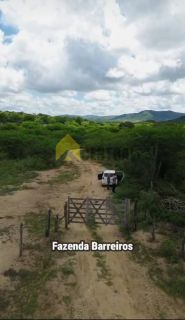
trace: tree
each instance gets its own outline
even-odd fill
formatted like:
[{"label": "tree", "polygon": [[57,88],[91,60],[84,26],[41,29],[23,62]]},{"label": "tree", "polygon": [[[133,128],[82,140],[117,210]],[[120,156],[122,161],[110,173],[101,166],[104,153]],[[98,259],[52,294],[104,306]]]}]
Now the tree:
[{"label": "tree", "polygon": [[120,129],[125,128],[134,128],[134,123],[133,123],[129,121],[126,121],[121,123],[120,122],[119,127]]},{"label": "tree", "polygon": [[141,192],[140,203],[140,208],[146,212],[147,213],[146,218],[152,225],[151,233],[152,235],[152,241],[155,241],[155,237],[156,223],[160,215],[161,208],[160,199],[157,193],[152,190],[147,191],[149,192],[143,191]]},{"label": "tree", "polygon": [[82,123],[83,119],[79,116],[75,118],[76,124],[77,122],[80,126]]}]

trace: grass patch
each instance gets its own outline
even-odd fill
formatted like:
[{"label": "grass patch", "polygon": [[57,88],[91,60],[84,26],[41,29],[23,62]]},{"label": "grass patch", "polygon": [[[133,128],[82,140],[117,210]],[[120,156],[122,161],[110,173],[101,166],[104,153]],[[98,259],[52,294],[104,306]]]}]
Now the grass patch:
[{"label": "grass patch", "polygon": [[4,276],[7,277],[8,277],[12,280],[15,280],[18,274],[17,271],[12,268],[9,269],[4,272]]},{"label": "grass patch", "polygon": [[[29,212],[31,213],[27,213],[24,220],[25,221],[25,225],[29,232],[31,234],[35,237],[44,237],[45,235],[46,228],[47,224],[47,213],[43,214],[41,213],[37,214],[39,213]],[[52,214],[51,216],[51,229],[55,228],[54,227],[54,218]]]},{"label": "grass patch", "polygon": [[133,254],[131,256],[133,259],[134,260],[139,263],[142,264],[150,262],[154,261],[153,260],[153,258],[151,254],[151,248],[149,249],[145,247],[145,246],[140,243],[136,241],[133,241],[134,247]]},{"label": "grass patch", "polygon": [[35,242],[36,243],[30,242],[32,243],[25,243],[24,246],[24,250],[29,250],[38,251],[42,251],[43,245],[42,247],[41,243]]},{"label": "grass patch", "polygon": [[9,236],[10,235],[10,231],[11,227],[9,226],[10,227],[5,227],[0,229],[0,237],[1,237],[5,235]]},{"label": "grass patch", "polygon": [[64,283],[65,285],[66,286],[72,287],[73,288],[77,286],[77,282],[68,282]]},{"label": "grass patch", "polygon": [[[106,256],[101,253],[97,251],[93,252],[93,255],[96,259],[96,264],[100,272],[98,274],[98,278],[106,280],[106,282],[105,282],[108,286],[112,285],[111,276],[109,269],[107,268],[106,261]],[[98,242],[100,243],[103,242],[103,238],[99,235],[97,233],[97,226],[95,225],[91,225],[90,228],[91,234],[93,239]]]},{"label": "grass patch", "polygon": [[88,227],[91,231],[91,233],[95,232],[96,234],[97,226],[95,215],[92,209],[90,207],[88,213],[86,216],[86,223]]},{"label": "grass patch", "polygon": [[32,318],[35,312],[39,306],[38,301],[39,294],[41,293],[47,281],[53,278],[57,275],[57,271],[54,265],[51,255],[46,252],[40,256],[40,259],[36,261],[34,266],[32,270],[22,269],[16,271],[13,269],[9,269],[3,274],[7,276],[12,280],[16,280],[15,286],[13,291],[9,292],[9,299],[13,301],[12,309],[11,314],[7,315],[13,318],[22,319],[30,317]]},{"label": "grass patch", "polygon": [[73,261],[71,260],[67,260],[69,261],[66,261],[64,265],[60,267],[60,271],[61,271],[64,277],[70,277],[68,276],[73,275],[75,274],[73,265]]},{"label": "grass patch", "polygon": [[173,296],[178,297],[185,298],[185,275],[184,278],[176,279],[166,281],[162,284],[164,288],[167,292]]},{"label": "grass patch", "polygon": [[53,178],[48,181],[48,183],[52,185],[55,184],[63,184],[67,182],[71,181],[78,178],[80,175],[79,171],[77,167],[73,165],[72,167],[71,165],[70,171],[68,168],[67,171],[64,171],[60,172],[58,176]]},{"label": "grass patch", "polygon": [[103,238],[97,233],[98,228],[98,224],[95,221],[93,217],[91,220],[90,218],[87,224],[88,227],[90,231],[92,238],[93,239],[98,242],[103,242]]},{"label": "grass patch", "polygon": [[0,307],[1,313],[6,311],[9,305],[9,300],[7,296],[8,296],[7,290],[4,290],[0,289],[0,298],[1,296],[0,303]]},{"label": "grass patch", "polygon": [[[97,259],[96,264],[97,266],[100,271],[98,274],[98,278],[106,280],[106,282],[105,283],[110,286],[111,285],[112,285],[111,279],[111,275],[109,269],[107,268],[106,261],[106,256],[101,253],[97,251],[93,252],[93,256]],[[100,243],[103,242],[103,238],[97,233],[97,225],[94,220],[91,220],[88,226],[91,233],[92,239]]]},{"label": "grass patch", "polygon": [[64,253],[67,253],[68,256],[75,256],[76,255],[76,251],[68,251]]},{"label": "grass patch", "polygon": [[107,280],[106,281],[105,283],[108,285],[112,285],[111,279],[111,275],[109,269],[107,267],[106,262],[106,258],[103,254],[98,252],[94,252],[93,255],[96,257],[97,261],[96,263],[98,268],[99,268],[98,278],[101,279]]},{"label": "grass patch", "polygon": [[68,306],[71,304],[71,297],[67,295],[66,296],[62,296],[64,297],[62,298],[65,304]]},{"label": "grass patch", "polygon": [[[154,282],[158,286],[168,294],[175,297],[185,298],[185,265],[183,261],[177,256],[175,243],[172,240],[168,239],[163,241],[159,248],[160,249],[155,249],[147,248],[143,245],[137,242],[134,245],[135,249],[131,256],[136,262],[147,265],[149,275]],[[163,268],[157,259],[159,256],[165,258],[163,261],[164,265]]]},{"label": "grass patch", "polygon": [[92,239],[100,243],[103,242],[103,238],[98,234],[97,233],[96,229],[92,229],[91,231]]},{"label": "grass patch", "polygon": [[[60,271],[55,262],[54,257],[50,249],[49,240],[44,242],[44,236],[46,227],[47,219],[47,215],[33,213],[32,211],[25,216],[25,223],[24,225],[29,234],[29,238],[35,240],[31,242],[26,244],[24,249],[32,250],[31,255],[31,267],[29,263],[28,265],[29,269],[23,268],[17,271],[12,268],[4,272],[4,276],[9,277],[12,282],[12,288],[14,289],[8,291],[8,305],[11,307],[3,313],[4,318],[18,319],[33,318],[36,311],[39,310],[39,299],[40,295],[45,295],[46,283],[50,280],[60,275]],[[69,269],[68,273],[70,273]],[[66,269],[65,272],[67,273]]]},{"label": "grass patch", "polygon": [[125,239],[127,241],[133,240],[132,239],[132,230],[130,228],[126,228],[125,226],[119,224],[119,230],[122,235]]},{"label": "grass patch", "polygon": [[109,279],[106,283],[107,286],[112,286],[113,284],[114,283],[110,280]]},{"label": "grass patch", "polygon": [[24,182],[28,182],[32,179],[36,177],[38,174],[30,169],[31,170],[29,170],[25,160],[1,160],[0,163],[0,195],[6,194],[7,193],[11,193],[19,189]]},{"label": "grass patch", "polygon": [[149,273],[151,277],[157,285],[167,293],[172,296],[174,297],[185,298],[185,269],[184,264],[183,262],[179,262],[179,263],[171,265],[169,263],[167,266],[167,270],[165,273],[157,264],[153,264],[150,268]]},{"label": "grass patch", "polygon": [[179,259],[176,248],[176,244],[173,240],[169,239],[163,241],[158,251],[159,255],[165,258],[170,264],[170,262],[173,263],[178,262]]},{"label": "grass patch", "polygon": [[[134,247],[135,249],[130,257],[135,261],[142,264],[146,264],[148,268],[148,272],[150,277],[154,282],[158,286],[163,290],[170,295],[174,297],[185,298],[185,266],[184,262],[178,256],[176,250],[176,244],[171,239],[167,239],[161,243],[159,249],[155,249],[147,248],[142,244],[134,240]],[[165,258],[163,267],[159,263],[158,258],[159,256]]]}]

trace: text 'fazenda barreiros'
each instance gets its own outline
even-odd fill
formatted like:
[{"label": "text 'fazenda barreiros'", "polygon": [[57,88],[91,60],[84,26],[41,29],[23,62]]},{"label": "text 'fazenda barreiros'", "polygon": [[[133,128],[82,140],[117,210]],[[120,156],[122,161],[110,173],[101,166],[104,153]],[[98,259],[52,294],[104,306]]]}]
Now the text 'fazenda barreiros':
[{"label": "text 'fazenda barreiros'", "polygon": [[101,243],[96,241],[92,241],[89,243],[88,243],[83,240],[79,241],[81,242],[60,243],[56,241],[52,241],[51,245],[52,251],[133,251],[134,247],[135,246],[131,243],[122,243],[117,240],[114,242],[103,242]]}]

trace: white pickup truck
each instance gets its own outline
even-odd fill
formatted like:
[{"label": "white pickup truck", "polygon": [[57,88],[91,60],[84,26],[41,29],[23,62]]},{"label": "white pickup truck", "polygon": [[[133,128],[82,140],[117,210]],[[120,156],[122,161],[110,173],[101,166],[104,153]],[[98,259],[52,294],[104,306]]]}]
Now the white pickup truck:
[{"label": "white pickup truck", "polygon": [[115,174],[117,177],[117,184],[118,184],[122,181],[124,177],[124,173],[120,171],[112,170],[104,170],[104,171],[98,174],[98,180],[101,180],[102,186],[107,186],[108,184],[108,180],[109,182],[110,180],[109,185],[111,185],[111,179],[112,181],[111,176],[112,178]]}]

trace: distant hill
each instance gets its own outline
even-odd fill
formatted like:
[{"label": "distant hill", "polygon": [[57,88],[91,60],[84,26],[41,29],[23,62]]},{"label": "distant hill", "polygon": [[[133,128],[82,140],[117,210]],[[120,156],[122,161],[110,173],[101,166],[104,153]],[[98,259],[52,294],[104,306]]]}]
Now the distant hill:
[{"label": "distant hill", "polygon": [[185,122],[185,115],[184,115],[180,117],[169,121],[173,122],[171,121],[176,122]]},{"label": "distant hill", "polygon": [[144,111],[143,111],[136,113],[123,114],[118,116],[95,116],[93,115],[83,116],[85,119],[97,121],[101,122],[104,121],[115,121],[122,122],[126,121],[135,122],[149,121],[152,120],[157,122],[173,120],[179,118],[183,116],[185,117],[185,115],[184,113],[174,112],[169,110],[165,111],[160,111],[146,110]]},{"label": "distant hill", "polygon": [[81,116],[84,118],[88,120],[96,121],[100,121],[100,122],[112,120],[115,116],[111,115],[113,116],[103,116],[89,115],[84,115],[86,116]]}]

